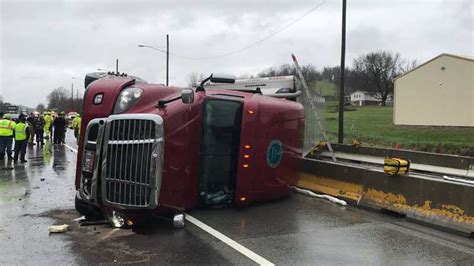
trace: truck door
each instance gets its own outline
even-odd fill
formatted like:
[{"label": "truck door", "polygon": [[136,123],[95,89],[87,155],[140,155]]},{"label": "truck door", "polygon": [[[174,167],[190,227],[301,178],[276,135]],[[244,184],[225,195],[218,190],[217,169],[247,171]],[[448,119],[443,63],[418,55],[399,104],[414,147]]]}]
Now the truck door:
[{"label": "truck door", "polygon": [[240,141],[240,137],[242,117],[242,103],[238,101],[223,99],[210,99],[205,101],[204,105],[201,135],[200,160],[199,193],[199,198],[201,206],[223,205],[228,205],[233,202],[236,185],[237,167]]}]

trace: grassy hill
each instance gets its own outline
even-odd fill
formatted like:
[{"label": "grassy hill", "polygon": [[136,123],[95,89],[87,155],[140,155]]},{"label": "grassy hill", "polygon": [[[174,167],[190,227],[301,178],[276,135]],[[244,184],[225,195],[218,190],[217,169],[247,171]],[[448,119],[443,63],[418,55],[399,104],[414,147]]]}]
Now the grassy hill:
[{"label": "grassy hill", "polygon": [[327,98],[331,98],[335,97],[336,89],[336,87],[334,83],[323,81],[316,81],[316,82],[314,85],[314,89],[323,96]]}]

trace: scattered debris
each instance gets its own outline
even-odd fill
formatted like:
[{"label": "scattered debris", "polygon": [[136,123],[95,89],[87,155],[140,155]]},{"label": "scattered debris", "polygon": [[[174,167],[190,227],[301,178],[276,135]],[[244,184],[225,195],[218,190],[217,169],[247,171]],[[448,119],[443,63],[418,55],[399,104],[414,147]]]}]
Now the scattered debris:
[{"label": "scattered debris", "polygon": [[450,177],[446,175],[445,176],[444,174],[443,179],[455,182],[457,182],[469,184],[474,184],[474,181],[472,180],[470,180],[459,178]]},{"label": "scattered debris", "polygon": [[297,187],[293,187],[294,190],[299,193],[310,196],[318,198],[326,199],[334,203],[339,204],[343,206],[345,206],[347,205],[346,201],[338,199],[338,198],[332,196],[326,195],[317,194],[309,190],[303,189]]},{"label": "scattered debris", "polygon": [[351,144],[353,147],[358,148],[363,144],[361,142],[357,140],[353,140]]},{"label": "scattered debris", "polygon": [[62,224],[64,225],[56,225],[48,226],[50,227],[48,229],[50,233],[63,233],[69,230],[70,226],[66,224]]},{"label": "scattered debris", "polygon": [[80,226],[84,226],[99,225],[106,225],[111,224],[106,220],[95,220],[97,221],[91,220],[85,220],[83,221],[79,221]]},{"label": "scattered debris", "polygon": [[45,178],[41,178],[40,181],[45,181]]},{"label": "scattered debris", "polygon": [[73,219],[73,221],[77,221],[81,222],[81,221],[86,219],[85,216],[80,216],[80,217]]}]

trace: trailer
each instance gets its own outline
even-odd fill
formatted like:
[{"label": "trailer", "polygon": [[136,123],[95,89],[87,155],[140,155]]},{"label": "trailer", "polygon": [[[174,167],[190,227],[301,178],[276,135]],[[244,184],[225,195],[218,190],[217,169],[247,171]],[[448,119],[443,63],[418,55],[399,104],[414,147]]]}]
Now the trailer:
[{"label": "trailer", "polygon": [[213,89],[234,90],[253,93],[258,93],[263,95],[275,97],[279,98],[294,99],[301,94],[301,90],[297,89],[301,86],[301,82],[296,77],[291,75],[292,76],[286,76],[264,77],[260,78],[240,79],[234,81],[236,82],[232,84],[218,83],[211,83],[206,85],[206,89]]}]

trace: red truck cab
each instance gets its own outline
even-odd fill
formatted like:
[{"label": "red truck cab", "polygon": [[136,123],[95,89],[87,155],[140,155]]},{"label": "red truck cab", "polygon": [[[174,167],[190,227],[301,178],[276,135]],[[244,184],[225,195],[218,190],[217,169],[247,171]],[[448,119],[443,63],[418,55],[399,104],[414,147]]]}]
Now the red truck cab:
[{"label": "red truck cab", "polygon": [[117,213],[129,219],[145,214],[177,213],[198,207],[221,206],[232,205],[242,207],[254,202],[265,201],[283,197],[289,194],[293,179],[299,169],[298,162],[302,155],[304,127],[304,107],[297,102],[255,94],[228,90],[183,89],[148,83],[125,77],[108,76],[90,83],[85,92],[76,175],[76,210],[87,216],[99,212],[110,218]]}]

